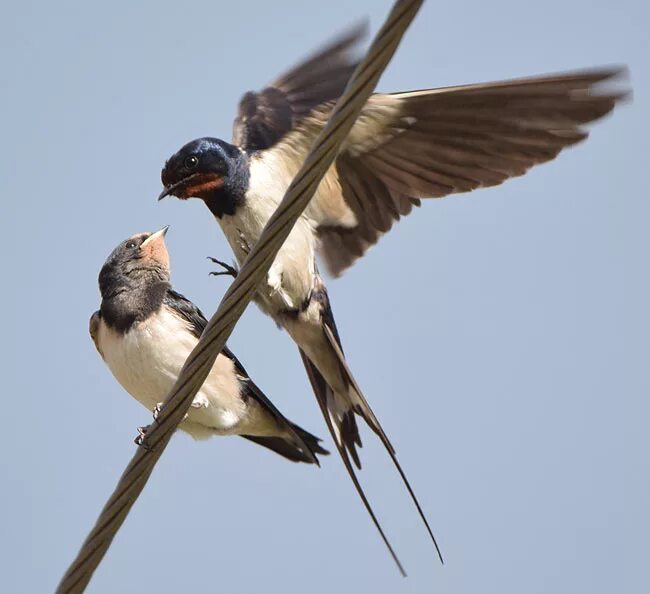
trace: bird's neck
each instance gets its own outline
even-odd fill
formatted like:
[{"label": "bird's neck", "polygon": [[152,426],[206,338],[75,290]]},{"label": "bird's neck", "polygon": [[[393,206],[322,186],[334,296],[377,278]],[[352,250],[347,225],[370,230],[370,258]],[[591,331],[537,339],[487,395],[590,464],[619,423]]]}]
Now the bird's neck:
[{"label": "bird's neck", "polygon": [[139,287],[119,287],[109,296],[103,299],[100,308],[102,318],[107,325],[121,332],[126,332],[136,324],[147,319],[161,308],[165,296],[171,285],[167,282],[160,281],[155,283]]},{"label": "bird's neck", "polygon": [[219,219],[226,215],[234,215],[238,208],[243,205],[249,185],[250,172],[249,165],[249,158],[247,154],[241,151],[237,151],[235,156],[231,157],[228,166],[228,175],[225,179],[224,183],[220,188],[211,191],[201,198],[214,216]]}]

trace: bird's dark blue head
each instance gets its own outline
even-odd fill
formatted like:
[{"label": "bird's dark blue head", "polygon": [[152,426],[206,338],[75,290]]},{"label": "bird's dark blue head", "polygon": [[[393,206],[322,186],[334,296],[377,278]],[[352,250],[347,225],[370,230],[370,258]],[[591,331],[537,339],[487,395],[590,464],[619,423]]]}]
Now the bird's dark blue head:
[{"label": "bird's dark blue head", "polygon": [[204,200],[212,212],[217,216],[233,213],[235,208],[242,200],[248,185],[248,166],[246,154],[237,147],[219,139],[206,137],[189,142],[167,160],[161,174],[164,189],[160,195],[159,200],[169,195],[175,196],[181,199],[198,198]]}]

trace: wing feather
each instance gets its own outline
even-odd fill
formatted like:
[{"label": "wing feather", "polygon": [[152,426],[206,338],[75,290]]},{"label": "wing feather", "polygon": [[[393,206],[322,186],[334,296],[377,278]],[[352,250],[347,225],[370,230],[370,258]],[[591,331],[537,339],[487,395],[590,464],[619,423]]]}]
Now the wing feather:
[{"label": "wing feather", "polygon": [[336,99],[341,95],[358,62],[356,55],[356,48],[365,35],[367,26],[364,22],[348,31],[308,58],[282,75],[262,91],[246,93],[240,101],[238,113],[233,126],[233,143],[248,151],[263,150],[271,147],[290,131],[307,115],[319,105]]},{"label": "wing feather", "polygon": [[[347,268],[423,198],[436,198],[500,184],[509,178],[523,175],[533,166],[552,160],[563,150],[587,138],[589,132],[582,127],[608,114],[629,93],[594,85],[612,81],[626,70],[614,67],[551,76],[391,94],[376,94],[369,100],[352,130],[333,167],[338,183],[320,187],[307,212],[314,222],[320,238],[320,252],[331,273],[337,275]],[[319,106],[293,128],[274,149],[280,152],[291,150],[294,156],[305,153],[326,121],[332,108],[332,102]],[[351,226],[349,217],[338,221],[333,209],[340,211],[341,197],[357,221]]]}]

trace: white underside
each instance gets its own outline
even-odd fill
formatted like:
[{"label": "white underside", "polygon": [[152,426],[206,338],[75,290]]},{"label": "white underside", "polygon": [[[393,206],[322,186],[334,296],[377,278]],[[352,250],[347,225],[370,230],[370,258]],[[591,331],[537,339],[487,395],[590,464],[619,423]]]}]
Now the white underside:
[{"label": "white underside", "polygon": [[[188,330],[186,323],[164,306],[160,311],[122,335],[100,322],[98,332],[98,345],[106,363],[117,380],[128,393],[150,410],[163,401],[174,384],[187,357],[198,341]],[[224,435],[242,434],[259,435],[271,435],[279,433],[273,418],[255,402],[249,401],[249,406],[240,396],[241,387],[233,362],[223,355],[219,355],[211,372],[195,399],[180,428],[197,438],[205,438],[215,434]]]},{"label": "white underside", "polygon": [[[336,396],[328,405],[337,422],[350,407],[350,403],[358,403],[359,397],[342,376],[339,360],[326,338],[322,326],[320,303],[311,301],[309,307],[299,313],[286,315],[286,310],[300,310],[313,291],[318,277],[316,266],[316,251],[318,244],[313,218],[309,209],[298,220],[291,233],[281,248],[267,276],[267,282],[259,289],[257,300],[259,306],[289,333],[323,375]],[[278,206],[293,176],[294,171],[289,171],[281,156],[268,151],[260,158],[251,160],[250,185],[245,198],[245,203],[236,210],[235,214],[217,219],[240,265],[259,238],[264,227]]]},{"label": "white underside", "polygon": [[[258,303],[270,316],[276,311],[299,308],[312,291],[314,283],[315,267],[316,235],[311,220],[303,214],[298,221],[280,250],[268,274],[266,285],[260,289]],[[292,176],[286,171],[278,173],[278,164],[266,162],[273,156],[265,152],[265,159],[251,159],[250,186],[247,192],[245,205],[239,208],[233,216],[223,216],[218,220],[238,262],[242,263],[252,247],[258,240],[265,225],[279,204],[284,195]]]}]

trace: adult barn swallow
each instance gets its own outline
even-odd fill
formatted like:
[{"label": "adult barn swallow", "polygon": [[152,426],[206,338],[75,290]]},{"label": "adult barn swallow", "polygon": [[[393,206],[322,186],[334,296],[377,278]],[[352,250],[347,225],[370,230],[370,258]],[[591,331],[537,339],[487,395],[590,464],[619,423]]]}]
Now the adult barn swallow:
[{"label": "adult barn swallow", "polygon": [[[121,242],[112,252],[100,271],[99,284],[102,299],[100,309],[90,317],[90,334],[98,351],[116,379],[129,394],[150,410],[155,410],[174,384],[187,357],[196,344],[207,323],[206,318],[194,304],[171,287],[169,257],[164,238],[167,226],[154,233],[139,233]],[[214,435],[238,435],[274,451],[292,461],[318,464],[316,454],[328,454],[319,444],[319,439],[286,419],[251,379],[240,362],[228,348],[224,348],[179,427],[196,439],[204,439]]]},{"label": "adult barn swallow", "polygon": [[[420,198],[444,196],[499,184],[508,178],[523,175],[530,167],[553,159],[560,151],[588,137],[583,125],[606,115],[625,94],[595,88],[622,73],[621,68],[602,68],[585,71],[500,82],[374,95],[367,102],[329,171],[277,256],[256,298],[258,305],[291,335],[299,349],[334,441],[363,500],[350,460],[361,467],[356,447],[361,445],[355,414],[361,417],[379,437],[396,465],[395,452],[346,363],[324,283],[315,262],[318,254],[334,276],[342,273],[400,219],[421,203]],[[331,112],[357,62],[353,52],[362,32],[353,31],[287,72],[261,91],[244,94],[235,120],[232,143],[208,136],[188,142],[166,162],[161,175],[164,188],[159,197],[201,198],[218,222],[240,264],[258,239]],[[389,548],[371,509],[365,504]]]}]

